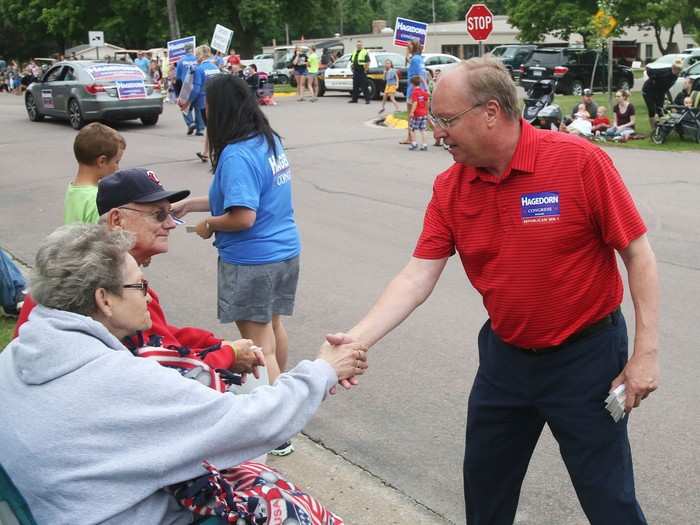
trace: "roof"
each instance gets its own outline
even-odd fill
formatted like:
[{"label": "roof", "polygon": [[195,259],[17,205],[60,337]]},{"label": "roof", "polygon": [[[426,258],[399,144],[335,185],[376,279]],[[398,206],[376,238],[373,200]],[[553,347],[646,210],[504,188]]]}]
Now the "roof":
[{"label": "roof", "polygon": [[87,44],[82,44],[66,49],[64,54],[70,54],[74,53],[78,54],[93,50],[97,48],[109,48],[115,50],[123,50],[123,48],[118,46],[107,43],[105,43],[101,46],[94,46]]}]

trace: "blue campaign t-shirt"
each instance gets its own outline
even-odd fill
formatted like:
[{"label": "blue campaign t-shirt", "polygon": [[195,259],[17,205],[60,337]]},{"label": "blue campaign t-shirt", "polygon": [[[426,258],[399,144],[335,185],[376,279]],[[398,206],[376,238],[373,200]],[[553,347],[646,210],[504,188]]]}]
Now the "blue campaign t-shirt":
[{"label": "blue campaign t-shirt", "polygon": [[301,248],[298,230],[294,218],[291,189],[291,169],[285,152],[279,139],[275,137],[277,156],[269,147],[264,135],[258,135],[252,138],[226,146],[220,157],[209,192],[210,209],[213,216],[221,216],[233,207],[245,207],[256,211],[256,221],[250,229],[237,232],[215,232],[215,243],[222,261],[233,264],[254,265],[284,261],[299,255]]},{"label": "blue campaign t-shirt", "polygon": [[192,91],[190,95],[190,102],[198,109],[205,109],[206,91],[206,81],[213,75],[219,74],[220,70],[214,63],[209,60],[207,60],[198,65],[194,71]]},{"label": "blue campaign t-shirt", "polygon": [[189,69],[197,66],[197,60],[195,56],[191,54],[185,54],[178,62],[176,68],[176,80],[184,81],[184,80]]}]

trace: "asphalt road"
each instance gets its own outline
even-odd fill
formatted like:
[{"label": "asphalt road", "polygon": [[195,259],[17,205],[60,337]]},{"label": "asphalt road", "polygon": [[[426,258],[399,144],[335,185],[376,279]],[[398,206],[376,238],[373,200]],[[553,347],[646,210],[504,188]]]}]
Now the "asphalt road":
[{"label": "asphalt road", "polygon": [[[314,356],[324,333],[349,328],[364,314],[386,283],[408,260],[421,227],[434,176],[452,163],[449,154],[438,148],[413,153],[396,144],[403,133],[365,124],[378,110],[377,104],[346,105],[346,97],[333,95],[312,104],[287,98],[264,110],[284,139],[293,168],[295,209],[303,240],[302,271],[295,316],[288,321],[292,362]],[[477,366],[476,335],[486,316],[480,300],[465,278],[458,259],[451,261],[430,300],[370,352],[370,372],[353,392],[343,392],[325,404],[305,433],[451,522],[464,522],[461,471],[467,394]],[[661,332],[662,385],[631,417],[630,428],[639,500],[651,524],[697,524],[700,511],[698,441],[700,422],[698,407],[700,272],[700,155],[610,148],[610,153],[628,184],[649,227],[651,240],[657,254],[663,289]],[[19,97],[0,95],[0,245],[30,263],[41,238],[61,223],[64,191],[75,170],[71,146],[75,133],[65,122],[29,123]],[[215,317],[215,251],[209,243],[180,229],[172,233],[170,255],[157,257],[145,273],[158,291],[173,323],[205,326],[229,337],[236,337],[234,326],[219,326]],[[128,144],[121,167],[146,166],[155,169],[167,189],[190,188],[194,194],[206,193],[211,173],[193,155],[200,147],[199,140],[185,135],[181,119],[174,107],[168,105],[159,125],[148,129],[134,123],[118,125]],[[535,452],[524,484],[516,523],[524,525],[586,524],[553,437],[546,430]],[[622,307],[628,319],[633,319],[629,296]]]}]

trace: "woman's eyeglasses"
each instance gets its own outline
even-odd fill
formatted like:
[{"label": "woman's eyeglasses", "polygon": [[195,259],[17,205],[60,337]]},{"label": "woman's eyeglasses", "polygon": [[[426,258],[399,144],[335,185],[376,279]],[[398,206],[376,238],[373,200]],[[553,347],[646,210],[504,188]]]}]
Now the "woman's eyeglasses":
[{"label": "woman's eyeglasses", "polygon": [[140,279],[142,280],[138,283],[134,284],[127,284],[123,285],[123,288],[128,289],[133,289],[142,290],[143,296],[147,296],[148,291],[149,287],[148,281],[145,279]]}]

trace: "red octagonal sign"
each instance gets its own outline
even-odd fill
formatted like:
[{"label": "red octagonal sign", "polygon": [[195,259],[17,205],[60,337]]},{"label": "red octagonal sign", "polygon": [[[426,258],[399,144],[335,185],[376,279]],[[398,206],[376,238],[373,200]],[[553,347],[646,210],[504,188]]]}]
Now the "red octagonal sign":
[{"label": "red octagonal sign", "polygon": [[482,41],[487,39],[493,29],[493,14],[485,4],[475,4],[470,7],[465,16],[465,18],[467,25],[467,31],[472,38],[477,41]]}]

